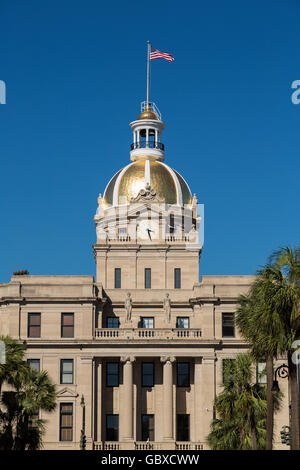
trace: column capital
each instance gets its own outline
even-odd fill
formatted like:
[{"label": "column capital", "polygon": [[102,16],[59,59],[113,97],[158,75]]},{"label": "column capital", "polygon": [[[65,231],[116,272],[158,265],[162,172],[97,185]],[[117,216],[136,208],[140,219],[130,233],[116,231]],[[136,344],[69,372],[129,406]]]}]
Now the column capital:
[{"label": "column capital", "polygon": [[120,361],[124,363],[130,362],[131,363],[135,362],[136,358],[135,356],[129,355],[125,355],[120,357]]},{"label": "column capital", "polygon": [[211,355],[203,356],[202,359],[202,364],[204,364],[215,363],[217,359],[216,355],[210,354]]},{"label": "column capital", "polygon": [[174,356],[169,356],[165,355],[160,357],[160,361],[163,363],[167,363],[168,362],[172,364],[173,363],[176,361],[176,357]]}]

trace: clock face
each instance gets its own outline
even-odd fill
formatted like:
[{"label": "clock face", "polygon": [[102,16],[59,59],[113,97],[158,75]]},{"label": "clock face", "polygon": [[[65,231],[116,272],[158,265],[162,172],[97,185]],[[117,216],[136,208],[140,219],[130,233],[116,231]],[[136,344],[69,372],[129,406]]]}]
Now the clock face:
[{"label": "clock face", "polygon": [[159,238],[159,225],[157,221],[149,220],[142,220],[139,224],[138,231],[138,235],[141,239],[150,241],[155,240]]}]

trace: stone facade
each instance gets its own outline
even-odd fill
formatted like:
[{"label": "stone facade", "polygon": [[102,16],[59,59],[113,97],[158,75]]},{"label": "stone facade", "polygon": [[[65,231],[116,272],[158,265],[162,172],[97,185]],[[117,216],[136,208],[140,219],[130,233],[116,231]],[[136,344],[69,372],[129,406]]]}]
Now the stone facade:
[{"label": "stone facade", "polygon": [[[58,407],[53,414],[42,413],[42,417],[48,420],[44,444],[45,449],[78,449],[82,424],[82,409],[80,401],[83,394],[85,403],[85,426],[88,448],[136,449],[141,448],[168,449],[182,448],[207,449],[206,438],[213,415],[213,400],[222,388],[222,359],[234,358],[237,353],[247,351],[247,346],[236,330],[234,338],[222,337],[222,313],[235,311],[237,295],[248,290],[253,276],[203,276],[200,283],[195,283],[191,289],[168,289],[171,301],[171,321],[167,324],[163,302],[166,289],[131,289],[132,303],[132,318],[129,325],[126,319],[125,301],[127,289],[103,289],[102,284],[95,282],[92,276],[12,276],[10,283],[0,285],[0,334],[8,334],[26,344],[26,359],[40,359],[40,368],[48,371],[52,380],[56,383]],[[60,403],[73,403],[72,441],[60,441]],[[177,442],[176,418],[177,414],[186,414],[190,416],[189,442]],[[275,446],[280,448],[279,431],[282,425],[288,423],[287,412],[287,381],[282,380],[280,386],[285,394],[283,409],[276,418]],[[106,438],[106,415],[119,415],[119,438],[117,442],[108,442]],[[145,414],[154,415],[154,442],[142,441],[141,417]],[[119,366],[119,387],[106,387],[106,362],[117,362]],[[74,313],[74,338],[62,338],[61,323],[62,313]],[[151,387],[142,387],[142,362],[154,362],[155,385]],[[41,313],[41,329],[39,338],[28,337],[28,317],[30,313]],[[177,387],[177,363],[188,362],[190,366],[189,387]],[[73,359],[73,383],[61,384],[61,360]],[[143,317],[154,317],[154,328],[142,328],[139,321]],[[107,317],[119,316],[119,328],[107,328]],[[177,317],[189,317],[189,328],[176,328]]]},{"label": "stone facade", "polygon": [[[131,125],[134,133],[133,163],[118,172],[108,185],[103,196],[99,196],[96,217],[97,241],[93,248],[96,262],[96,279],[92,276],[61,276],[15,275],[8,284],[0,284],[0,334],[9,335],[26,344],[26,357],[47,371],[56,385],[58,406],[53,414],[41,413],[41,417],[47,420],[44,449],[78,449],[83,420],[88,449],[208,449],[207,437],[212,419],[214,398],[222,389],[222,361],[247,350],[247,346],[232,323],[238,296],[247,292],[254,276],[202,276],[199,283],[199,260],[202,248],[198,238],[200,218],[197,212],[197,201],[180,175],[162,163],[165,149],[161,142],[161,132],[164,126],[151,114],[143,114]],[[288,424],[287,381],[282,380],[280,386],[285,395],[282,410],[275,419],[275,448],[281,448],[279,431],[282,425]],[[156,140],[140,144],[144,133],[148,139],[153,135]],[[191,222],[184,225],[183,218],[188,218]],[[85,407],[81,406],[83,396]]]}]

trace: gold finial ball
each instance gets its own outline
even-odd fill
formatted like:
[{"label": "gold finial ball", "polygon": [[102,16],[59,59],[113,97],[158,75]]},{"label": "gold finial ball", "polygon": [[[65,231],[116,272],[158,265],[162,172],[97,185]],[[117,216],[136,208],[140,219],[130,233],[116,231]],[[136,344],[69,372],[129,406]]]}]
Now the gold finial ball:
[{"label": "gold finial ball", "polygon": [[140,113],[140,114],[137,120],[142,120],[146,119],[151,120],[159,120],[157,116],[151,109],[150,105],[147,105],[144,111]]}]

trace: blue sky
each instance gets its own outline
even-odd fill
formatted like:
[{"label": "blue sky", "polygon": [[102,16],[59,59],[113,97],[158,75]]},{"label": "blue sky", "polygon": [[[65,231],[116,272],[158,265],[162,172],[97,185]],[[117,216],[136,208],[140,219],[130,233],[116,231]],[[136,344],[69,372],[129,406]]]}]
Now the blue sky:
[{"label": "blue sky", "polygon": [[132,140],[129,122],[137,118],[141,101],[145,100],[146,48],[147,38],[159,50],[171,52],[176,59],[172,63],[162,60],[152,61],[151,98],[159,107],[167,126],[164,135],[166,162],[182,174],[205,207],[205,244],[200,266],[200,274],[253,274],[275,248],[288,244],[295,245],[300,241],[299,186],[300,106],[291,103],[291,82],[300,78],[300,58],[299,1],[259,0],[174,1],[126,2],[118,0],[114,2],[63,0],[42,1],[0,0],[0,77],[7,85],[7,105],[0,105],[0,150],[1,172],[0,197],[0,282],[7,282],[15,269],[28,269],[31,274],[95,274],[92,246],[95,241],[94,217],[98,195],[115,172],[129,162],[129,147]]}]

